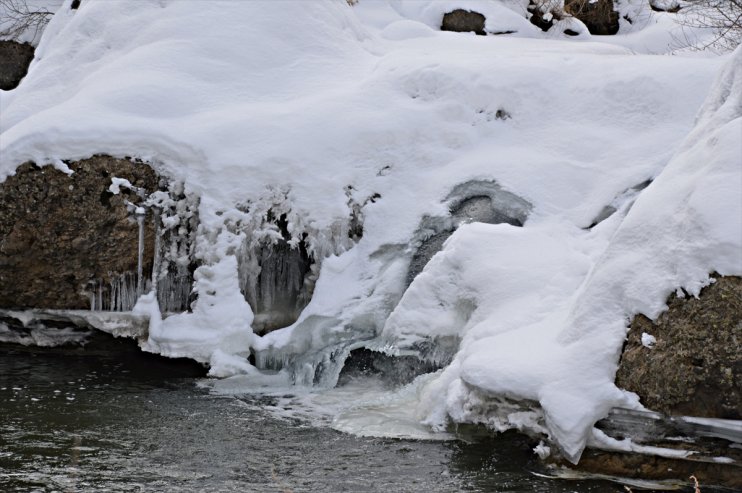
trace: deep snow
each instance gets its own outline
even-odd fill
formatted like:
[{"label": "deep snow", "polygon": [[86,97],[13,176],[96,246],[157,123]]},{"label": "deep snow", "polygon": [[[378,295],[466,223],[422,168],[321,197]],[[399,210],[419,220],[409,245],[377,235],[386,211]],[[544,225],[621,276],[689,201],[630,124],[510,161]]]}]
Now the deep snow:
[{"label": "deep snow", "polygon": [[[286,384],[287,371],[273,377],[260,374],[246,359],[251,350],[265,361],[284,360],[298,382],[315,382],[318,370],[363,344],[398,355],[447,338],[461,344],[442,373],[415,383],[414,399],[405,393],[405,406],[434,430],[453,422],[483,422],[496,429],[529,428],[550,435],[569,459],[577,460],[595,422],[614,406],[640,406],[635,396],[616,389],[612,379],[630,315],[658,315],[668,294],[681,286],[694,295],[709,281],[709,272],[742,275],[742,169],[742,50],[731,56],[656,56],[672,51],[667,16],[640,9],[645,29],[622,27],[626,34],[609,38],[580,36],[572,41],[534,28],[518,14],[519,3],[364,1],[352,8],[343,1],[249,2],[144,1],[86,0],[77,12],[65,2],[40,41],[29,75],[16,90],[0,93],[0,180],[26,160],[66,169],[64,162],[100,153],[141,158],[200,198],[196,256],[202,265],[195,274],[198,299],[192,312],[163,318],[152,295],[141,298],[134,312],[152,316],[146,349],[171,356],[189,356],[210,364],[213,376],[245,373],[242,382]],[[276,235],[267,214],[286,214],[294,244],[306,233],[308,249],[321,264],[312,300],[295,324],[262,337],[251,334],[252,311],[239,290],[238,256],[243,246]],[[431,233],[424,225],[449,220],[450,193],[459,185],[491,183],[531,205],[524,225],[464,223],[405,291],[407,268],[417,246]],[[444,11],[474,4],[492,14],[487,30],[519,30],[515,35],[483,37],[435,30]],[[348,235],[353,211],[361,212],[364,236],[356,243]],[[618,211],[590,228],[607,204]],[[539,403],[526,410],[512,402]],[[654,179],[645,190],[631,188]]]}]

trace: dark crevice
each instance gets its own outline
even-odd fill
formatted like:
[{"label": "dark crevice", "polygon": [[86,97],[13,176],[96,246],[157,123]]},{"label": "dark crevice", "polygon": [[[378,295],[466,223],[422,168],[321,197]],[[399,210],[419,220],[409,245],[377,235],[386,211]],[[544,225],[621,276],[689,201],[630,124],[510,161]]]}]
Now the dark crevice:
[{"label": "dark crevice", "polygon": [[648,179],[626,190],[614,198],[611,204],[604,206],[586,229],[591,229],[613,215],[618,209],[622,200],[632,200],[632,204],[628,206],[630,208],[639,192],[640,192],[646,188],[652,183],[653,179]]},{"label": "dark crevice", "polygon": [[396,357],[363,348],[352,350],[346,359],[338,380],[339,387],[357,378],[375,376],[381,377],[386,384],[394,387],[407,384],[420,375],[438,370],[441,366],[420,359],[414,356],[404,356]]},{"label": "dark crevice", "polygon": [[259,269],[259,273],[255,279],[253,288],[245,286],[245,294],[253,309],[255,316],[253,327],[256,333],[262,334],[294,323],[311,298],[311,287],[307,282],[314,260],[308,251],[306,242],[307,234],[303,235],[302,239],[295,246],[290,243],[291,235],[288,229],[288,220],[285,213],[276,218],[273,212],[269,211],[265,220],[277,226],[282,238],[277,241],[261,244],[255,253]]}]

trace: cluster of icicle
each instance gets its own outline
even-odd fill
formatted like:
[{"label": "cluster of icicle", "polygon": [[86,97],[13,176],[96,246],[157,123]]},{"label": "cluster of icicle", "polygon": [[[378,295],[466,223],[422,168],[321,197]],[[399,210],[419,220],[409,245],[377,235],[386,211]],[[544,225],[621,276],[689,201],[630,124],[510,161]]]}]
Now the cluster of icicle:
[{"label": "cluster of icicle", "polygon": [[[138,223],[138,260],[137,271],[118,274],[109,273],[109,281],[97,280],[92,282],[90,286],[91,311],[130,311],[134,306],[141,295],[155,288],[160,307],[164,313],[186,311],[191,293],[192,281],[191,267],[194,256],[194,248],[198,225],[198,197],[185,193],[183,182],[172,182],[167,185],[167,190],[156,191],[148,196],[137,188],[138,195],[146,199],[140,204],[126,204]],[[144,272],[144,241],[146,212],[151,211],[155,232],[154,259],[151,277],[147,277]],[[114,183],[117,187],[124,186],[134,189],[126,180],[114,178]]]},{"label": "cluster of icicle", "polygon": [[181,312],[187,310],[193,280],[191,267],[194,262],[196,238],[198,231],[198,197],[192,194],[186,194],[183,182],[169,182],[167,191],[156,191],[149,196],[145,204],[153,213],[155,225],[155,246],[152,283],[156,291],[160,308],[163,313]]},{"label": "cluster of icicle", "polygon": [[[320,230],[306,222],[307,215],[292,208],[288,195],[289,191],[286,187],[269,187],[257,199],[238,204],[238,217],[230,217],[225,221],[229,228],[243,237],[240,250],[236,252],[238,260],[240,289],[254,309],[260,299],[263,305],[271,305],[283,290],[290,289],[301,291],[296,306],[299,310],[308,303],[318,276],[322,260],[331,255],[338,255],[354,245],[353,228],[358,229],[358,207],[349,206],[351,213],[348,218],[333,222],[328,229]],[[305,248],[310,261],[309,270],[303,277],[302,286],[295,285],[301,277],[298,263],[288,258],[274,259],[270,262],[265,262],[269,249],[284,241],[292,249]],[[273,269],[277,272],[268,272],[264,269]],[[292,285],[284,285],[284,279]],[[281,231],[280,222],[286,230]]]},{"label": "cluster of icicle", "polygon": [[126,272],[119,275],[111,275],[110,281],[96,280],[91,284],[89,293],[92,311],[129,311],[135,304],[139,295],[137,274],[133,272]]}]

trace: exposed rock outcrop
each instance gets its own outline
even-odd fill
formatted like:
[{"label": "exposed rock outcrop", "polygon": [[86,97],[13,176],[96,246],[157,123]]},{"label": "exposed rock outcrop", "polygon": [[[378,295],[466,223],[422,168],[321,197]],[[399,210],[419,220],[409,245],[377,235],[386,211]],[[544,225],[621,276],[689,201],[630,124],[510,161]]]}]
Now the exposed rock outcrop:
[{"label": "exposed rock outcrop", "polygon": [[[591,448],[584,452],[577,466],[561,463],[560,465],[588,472],[626,478],[667,482],[671,485],[690,485],[689,476],[694,475],[704,487],[719,486],[736,490],[742,487],[742,430],[736,420],[742,419],[742,347],[742,278],[714,276],[715,282],[703,289],[696,299],[679,290],[668,299],[668,309],[653,321],[641,314],[633,318],[616,377],[617,386],[638,393],[644,406],[656,412],[615,409],[595,426],[618,444],[637,448],[634,452]],[[684,416],[722,419],[710,420],[688,419]]]},{"label": "exposed rock outcrop", "polygon": [[0,40],[0,90],[10,90],[16,88],[27,72],[30,64],[34,57],[34,47],[29,44],[19,43],[14,41],[4,40]]},{"label": "exposed rock outcrop", "polygon": [[[632,322],[615,381],[619,387],[638,393],[645,407],[668,414],[733,419],[742,419],[742,277],[717,277],[715,282],[702,290],[698,298],[671,296],[668,302],[669,309],[653,321],[642,315],[636,316]],[[654,336],[656,343],[650,348],[642,344],[643,333]]]},{"label": "exposed rock outcrop", "polygon": [[529,14],[529,21],[544,32],[549,30],[554,25],[554,14],[547,15],[541,10],[540,3],[532,0],[527,7],[527,11]]},{"label": "exposed rock outcrop", "polygon": [[[592,35],[612,35],[617,34],[619,27],[619,15],[615,8],[613,0],[599,0],[595,1],[585,0],[565,0],[563,11],[559,9],[551,10],[551,4],[542,0],[532,0],[527,9],[530,15],[529,19],[531,23],[544,31],[550,30],[556,21],[572,16],[582,22]],[[577,35],[577,32],[567,29],[564,33],[571,36]]]},{"label": "exposed rock outcrop", "polygon": [[457,9],[443,15],[441,27],[441,31],[466,32],[474,32],[478,35],[486,35],[485,29],[485,16],[480,13],[461,9]]},{"label": "exposed rock outcrop", "polygon": [[596,35],[613,35],[617,33],[619,29],[619,14],[615,10],[613,0],[599,0],[595,1],[587,0],[566,0],[564,6],[565,12],[582,21],[586,26],[591,34]]},{"label": "exposed rock outcrop", "polygon": [[[127,179],[134,186],[153,192],[158,186],[158,177],[150,166],[103,155],[68,164],[73,173],[68,175],[50,166],[40,168],[30,163],[24,164],[0,186],[0,308],[21,308],[89,309],[91,305],[88,292],[92,283],[106,283],[123,274],[137,273],[139,225],[128,213],[125,201],[138,203],[142,200],[132,191],[122,187],[120,195],[115,195],[108,191],[112,176]],[[152,268],[154,244],[154,231],[152,218],[148,212],[145,223],[144,272],[148,276]]]}]

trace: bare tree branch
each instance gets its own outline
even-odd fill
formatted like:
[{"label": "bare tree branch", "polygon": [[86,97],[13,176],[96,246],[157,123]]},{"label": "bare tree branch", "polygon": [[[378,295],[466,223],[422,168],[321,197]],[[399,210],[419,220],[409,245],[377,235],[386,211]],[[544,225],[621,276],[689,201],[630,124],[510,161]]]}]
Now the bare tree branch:
[{"label": "bare tree branch", "polygon": [[690,0],[683,9],[684,15],[676,20],[681,24],[688,27],[713,30],[714,37],[700,48],[714,48],[726,50],[732,50],[742,42],[742,0]]},{"label": "bare tree branch", "polygon": [[35,38],[47,25],[53,14],[54,13],[44,8],[36,9],[29,7],[25,0],[0,0],[0,37],[11,40],[18,41],[23,34],[27,32],[33,33],[31,38]]}]

